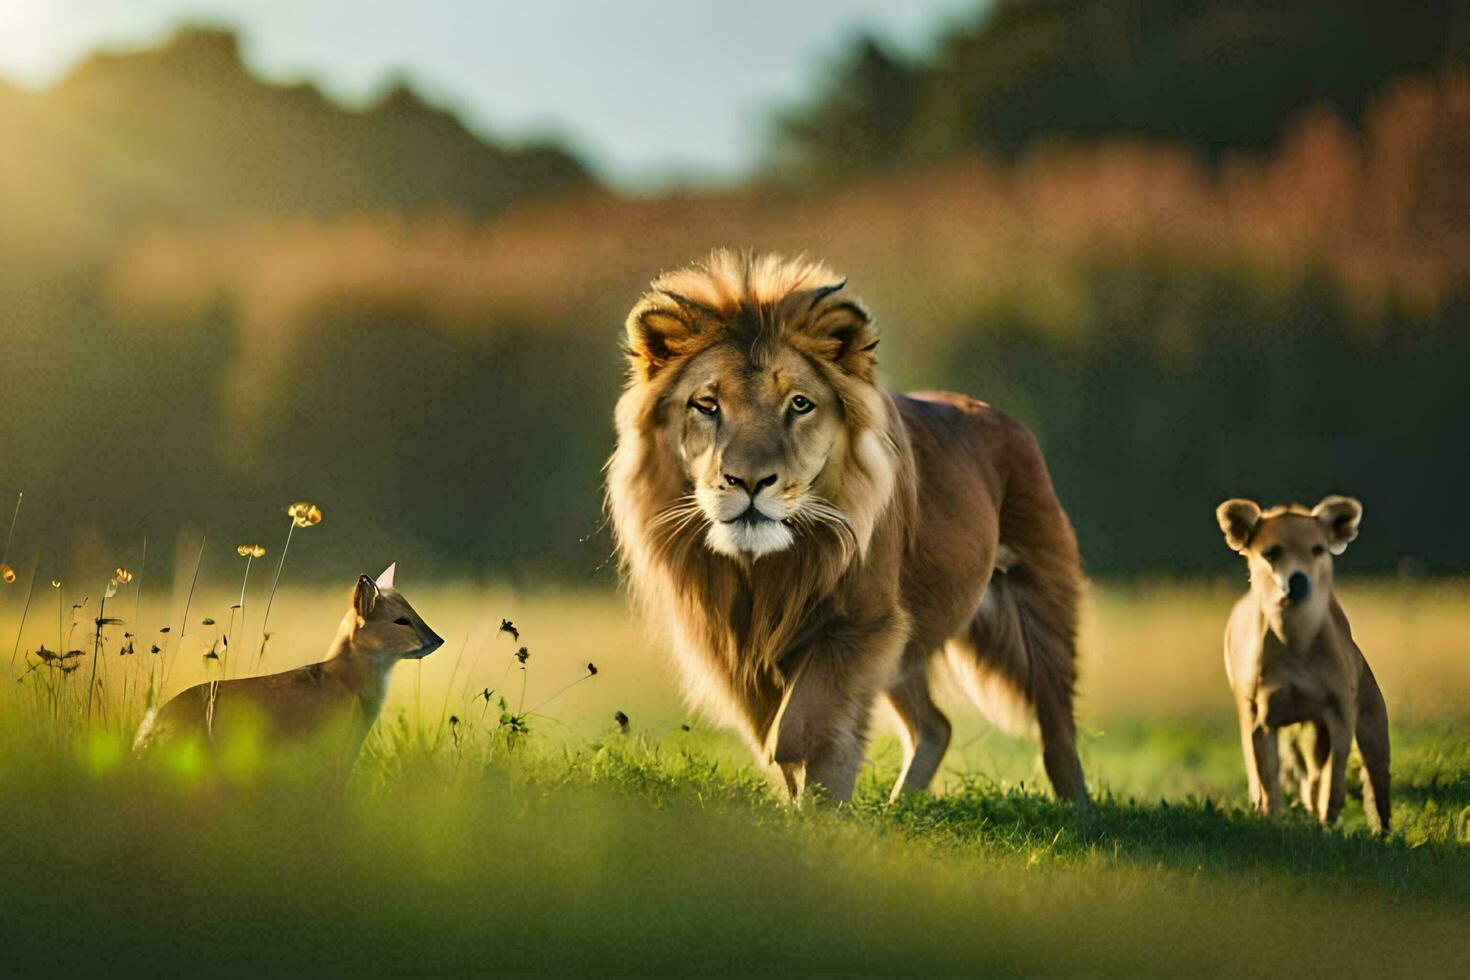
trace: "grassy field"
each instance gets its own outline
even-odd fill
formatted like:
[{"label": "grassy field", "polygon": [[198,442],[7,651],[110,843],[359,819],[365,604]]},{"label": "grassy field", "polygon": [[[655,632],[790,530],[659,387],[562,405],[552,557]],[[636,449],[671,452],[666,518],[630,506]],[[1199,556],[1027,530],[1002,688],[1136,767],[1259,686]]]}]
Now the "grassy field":
[{"label": "grassy field", "polygon": [[[24,668],[27,651],[65,631],[71,597],[49,594],[49,616],[32,612],[0,711],[0,943],[9,962],[54,970],[106,969],[367,972],[506,970],[736,972],[763,970],[1052,973],[1447,972],[1462,968],[1470,907],[1470,667],[1462,634],[1470,587],[1455,583],[1344,583],[1342,597],[1387,696],[1394,723],[1395,835],[1384,842],[1367,837],[1356,798],[1340,830],[1322,831],[1300,814],[1269,821],[1250,816],[1217,640],[1234,586],[1172,585],[1093,589],[1084,622],[1083,759],[1099,802],[1084,815],[1049,799],[1033,746],[996,734],[951,695],[957,737],[936,795],[884,804],[899,759],[893,739],[880,736],[852,807],[784,808],[736,742],[684,713],[663,663],[611,594],[446,587],[418,589],[404,576],[403,591],[449,643],[420,667],[399,667],[388,707],[344,795],[292,783],[205,785],[187,774],[135,768],[125,749],[157,637],[169,694],[203,677],[234,596],[199,592],[182,631],[182,595],[142,598],[134,656],[117,654],[127,624],[111,627],[99,663],[107,704],[89,738],[79,731],[86,669],[67,675],[56,703]],[[346,592],[285,589],[275,598],[266,670],[314,659],[335,630]],[[233,677],[247,667],[259,635],[259,610],[247,605],[247,626],[224,661]],[[15,637],[20,602],[0,596],[0,637]],[[523,673],[501,619],[513,620],[530,655]],[[531,729],[513,738],[501,721],[500,697]],[[64,649],[93,647],[92,610]],[[134,598],[125,591],[108,604],[131,616]]]}]

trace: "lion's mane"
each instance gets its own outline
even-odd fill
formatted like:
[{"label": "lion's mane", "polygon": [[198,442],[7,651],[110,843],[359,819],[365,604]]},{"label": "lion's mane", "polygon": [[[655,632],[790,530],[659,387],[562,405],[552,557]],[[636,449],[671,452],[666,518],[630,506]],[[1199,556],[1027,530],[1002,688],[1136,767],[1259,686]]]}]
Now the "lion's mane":
[{"label": "lion's mane", "polygon": [[[632,310],[627,321],[628,377],[615,413],[618,441],[607,471],[607,504],[626,581],[648,620],[662,628],[675,649],[689,700],[723,718],[759,727],[761,719],[749,717],[758,689],[780,689],[784,657],[833,614],[851,614],[863,600],[862,571],[882,551],[891,562],[906,545],[915,511],[914,461],[903,424],[875,377],[877,332],[863,306],[843,293],[844,282],[821,263],[721,251],[695,266],[660,276]],[[784,343],[814,363],[840,398],[846,435],[828,467],[839,467],[832,501],[845,521],[799,526],[793,547],[745,563],[715,554],[705,546],[703,519],[668,519],[688,491],[672,426],[682,411],[665,397],[682,364],[722,340],[738,343],[758,363]]]}]

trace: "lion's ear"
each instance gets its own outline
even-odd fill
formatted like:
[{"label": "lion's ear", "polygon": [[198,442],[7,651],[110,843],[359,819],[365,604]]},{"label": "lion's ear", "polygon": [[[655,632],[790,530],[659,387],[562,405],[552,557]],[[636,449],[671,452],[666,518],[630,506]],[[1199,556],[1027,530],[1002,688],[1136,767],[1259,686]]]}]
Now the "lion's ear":
[{"label": "lion's ear", "polygon": [[649,377],[678,356],[698,331],[698,323],[691,311],[680,306],[670,304],[657,296],[648,296],[639,302],[630,313],[626,325],[626,341],[629,359]]},{"label": "lion's ear", "polygon": [[818,341],[818,353],[854,375],[870,379],[876,368],[876,351],[879,341],[878,332],[866,310],[857,301],[844,299],[820,304],[828,295],[840,289],[842,284],[820,291],[810,324],[802,331]]}]

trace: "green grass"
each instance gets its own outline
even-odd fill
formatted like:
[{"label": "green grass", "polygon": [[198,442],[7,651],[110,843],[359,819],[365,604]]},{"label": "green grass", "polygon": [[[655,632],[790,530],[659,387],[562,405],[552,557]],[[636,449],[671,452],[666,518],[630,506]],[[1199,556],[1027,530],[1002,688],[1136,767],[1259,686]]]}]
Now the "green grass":
[{"label": "green grass", "polygon": [[[611,737],[576,748],[525,738],[513,749],[488,731],[438,743],[390,723],[375,738],[345,794],[290,783],[223,787],[132,766],[112,736],[52,742],[10,726],[0,769],[0,817],[5,827],[0,915],[8,961],[48,969],[417,971],[522,970],[741,972],[758,970],[1084,972],[1271,969],[1444,971],[1460,960],[1470,904],[1470,738],[1442,729],[1400,733],[1395,837],[1380,842],[1355,829],[1324,831],[1299,814],[1269,821],[1246,814],[1234,798],[1139,799],[1113,786],[1084,814],[1029,788],[1002,788],[982,778],[889,807],[883,798],[892,770],[869,772],[852,807],[782,807],[752,767],[727,762],[705,734]],[[1236,779],[1211,732],[1177,726],[1164,738],[1141,726],[1118,751],[1169,765],[1217,765],[1222,784]]]},{"label": "green grass", "polygon": [[[786,808],[733,740],[684,715],[657,664],[606,598],[516,598],[457,605],[431,593],[416,604],[451,637],[470,636],[464,657],[398,671],[392,700],[344,792],[329,792],[295,778],[212,780],[185,766],[137,767],[125,750],[130,722],[115,711],[87,739],[74,721],[78,691],[57,728],[25,684],[0,694],[0,939],[7,966],[51,971],[433,973],[480,971],[743,973],[777,971],[976,973],[1445,973],[1462,970],[1470,912],[1470,718],[1423,705],[1452,703],[1464,690],[1387,688],[1394,711],[1394,834],[1384,841],[1367,836],[1354,785],[1341,828],[1324,831],[1299,811],[1268,820],[1246,812],[1242,763],[1219,667],[1184,645],[1213,630],[1213,594],[1166,594],[1158,606],[1135,594],[1097,598],[1081,750],[1098,801],[1084,813],[1050,799],[1032,744],[1001,737],[952,704],[959,732],[936,794],[885,802],[899,759],[892,739],[878,739],[852,806]],[[526,704],[540,704],[594,658],[603,670],[530,718],[531,733],[512,742],[472,694],[487,686],[520,694],[509,641],[493,629],[508,612],[532,648]],[[1384,673],[1407,678],[1451,660],[1454,593],[1425,616],[1414,665],[1387,652]],[[1152,702],[1114,676],[1126,666],[1140,677],[1173,639],[1197,669],[1159,668],[1170,681]],[[1363,633],[1389,635],[1394,600],[1362,601]],[[1102,643],[1124,628],[1149,640],[1128,662]],[[307,596],[282,593],[281,624],[307,622]],[[633,715],[632,734],[618,735],[613,705]],[[310,655],[305,641],[279,654],[299,661]]]}]

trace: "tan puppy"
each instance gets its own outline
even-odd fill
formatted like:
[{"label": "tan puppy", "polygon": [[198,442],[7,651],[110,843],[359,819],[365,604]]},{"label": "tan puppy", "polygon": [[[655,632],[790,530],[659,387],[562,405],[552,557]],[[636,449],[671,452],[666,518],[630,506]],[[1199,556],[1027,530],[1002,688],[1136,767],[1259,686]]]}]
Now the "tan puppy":
[{"label": "tan puppy", "polygon": [[1351,634],[1347,617],[1333,595],[1333,556],[1341,554],[1356,536],[1363,509],[1356,499],[1331,495],[1309,510],[1295,504],[1263,511],[1255,502],[1234,498],[1219,505],[1215,514],[1229,546],[1247,559],[1251,590],[1237,602],[1227,624],[1224,648],[1227,674],[1235,694],[1251,800],[1258,811],[1268,813],[1279,808],[1281,792],[1277,734],[1285,726],[1301,724],[1314,728],[1311,751],[1300,755],[1303,800],[1323,824],[1333,824],[1343,806],[1347,758],[1355,736],[1363,762],[1363,803],[1369,826],[1375,833],[1388,830],[1390,822],[1389,732],[1386,706],[1373,674]]},{"label": "tan puppy", "polygon": [[444,643],[394,587],[395,566],[390,566],[376,581],[364,574],[358,579],[337,634],[323,662],[271,675],[201,683],[147,713],[137,734],[134,749],[140,753],[154,746],[192,742],[212,753],[265,750],[276,756],[294,749],[302,759],[323,762],[345,777],[384,702],[391,670],[401,659],[420,659]]}]

